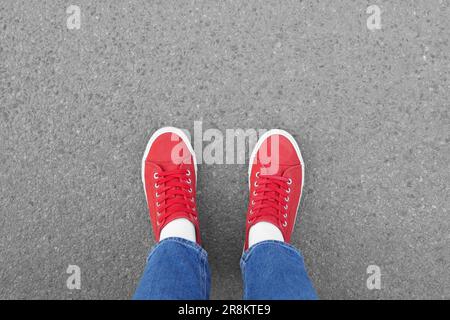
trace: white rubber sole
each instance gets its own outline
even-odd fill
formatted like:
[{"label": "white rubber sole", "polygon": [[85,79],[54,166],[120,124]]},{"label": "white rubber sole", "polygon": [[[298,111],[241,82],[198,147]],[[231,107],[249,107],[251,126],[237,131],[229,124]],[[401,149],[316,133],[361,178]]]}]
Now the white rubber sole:
[{"label": "white rubber sole", "polygon": [[[179,136],[183,141],[186,145],[189,151],[191,152],[194,164],[195,173],[196,181],[197,182],[197,162],[195,153],[190,142],[189,137],[181,129],[173,127],[163,127],[154,132],[147,144],[142,160],[141,175],[144,191],[146,198],[147,202],[147,197],[145,185],[145,174],[144,176],[145,168],[145,161],[147,157],[152,145],[157,138],[161,135],[167,133],[173,133]],[[194,185],[197,186],[197,183]]]},{"label": "white rubber sole", "polygon": [[294,220],[294,228],[298,212],[299,207],[301,202],[302,190],[304,186],[304,174],[305,166],[303,158],[299,147],[293,136],[284,130],[278,129],[272,129],[263,134],[258,140],[254,148],[250,157],[248,171],[248,181],[249,191],[251,186],[250,182],[252,165],[259,149],[264,141],[268,138],[273,135],[280,135],[286,137],[290,141],[294,148],[300,160],[301,165],[302,169],[302,180],[301,184],[299,201],[296,212],[296,216]]}]

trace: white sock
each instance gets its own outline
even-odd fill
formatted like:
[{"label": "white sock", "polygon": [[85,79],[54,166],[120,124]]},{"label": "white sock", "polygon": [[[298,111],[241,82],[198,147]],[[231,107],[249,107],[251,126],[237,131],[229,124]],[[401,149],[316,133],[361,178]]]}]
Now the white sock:
[{"label": "white sock", "polygon": [[279,228],[271,223],[265,222],[259,222],[250,228],[249,233],[249,247],[260,242],[267,240],[273,240],[284,241],[284,238]]},{"label": "white sock", "polygon": [[160,241],[166,238],[173,237],[177,237],[185,239],[196,243],[196,233],[194,225],[190,221],[185,218],[180,218],[174,220],[170,222],[161,230],[160,237]]}]

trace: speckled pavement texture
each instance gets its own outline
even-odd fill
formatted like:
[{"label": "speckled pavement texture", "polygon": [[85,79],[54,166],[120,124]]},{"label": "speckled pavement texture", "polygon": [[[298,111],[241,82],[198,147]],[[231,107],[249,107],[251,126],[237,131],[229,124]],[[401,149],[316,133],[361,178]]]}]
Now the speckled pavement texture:
[{"label": "speckled pavement texture", "polygon": [[[283,128],[293,134],[300,145],[306,165],[305,190],[292,243],[302,250],[312,280],[321,299],[450,299],[450,200],[449,193],[450,91],[450,2],[445,0],[399,1],[118,1],[3,1],[0,5],[0,299],[129,299],[134,291],[153,241],[140,176],[141,155],[152,132],[162,126],[171,125],[192,130],[195,121],[203,121],[203,129]],[[215,299],[241,299],[242,291],[239,262],[243,244],[247,189],[247,164],[199,165],[199,208],[203,244],[208,251],[213,277],[211,297]],[[382,30],[368,31],[366,8],[373,3],[381,7]],[[81,8],[81,29],[66,29],[66,8],[73,3]],[[81,290],[68,290],[66,269],[70,263],[81,267]],[[381,290],[369,290],[366,286],[368,265],[378,265],[381,270]]]}]

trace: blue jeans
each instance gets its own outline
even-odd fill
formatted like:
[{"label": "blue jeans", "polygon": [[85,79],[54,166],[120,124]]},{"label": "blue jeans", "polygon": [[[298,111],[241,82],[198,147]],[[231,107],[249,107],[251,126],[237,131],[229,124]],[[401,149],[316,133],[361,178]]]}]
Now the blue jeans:
[{"label": "blue jeans", "polygon": [[[156,299],[165,299],[200,300],[209,298],[211,278],[206,251],[196,243],[180,238],[168,238],[163,240],[152,249],[143,275],[133,297],[137,300]],[[241,259],[241,268],[244,285],[244,299],[317,299],[317,295],[307,274],[301,253],[291,245],[278,241],[264,241],[254,245],[244,253]]]}]

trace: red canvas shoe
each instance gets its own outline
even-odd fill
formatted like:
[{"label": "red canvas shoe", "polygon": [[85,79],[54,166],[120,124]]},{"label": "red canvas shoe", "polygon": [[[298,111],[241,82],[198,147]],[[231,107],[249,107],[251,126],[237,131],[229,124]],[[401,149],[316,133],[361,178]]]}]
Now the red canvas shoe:
[{"label": "red canvas shoe", "polygon": [[197,243],[200,243],[200,236],[198,218],[196,206],[196,185],[197,167],[195,154],[188,137],[182,130],[171,127],[165,127],[158,130],[153,134],[148,143],[142,161],[142,179],[155,239],[159,241],[161,230],[170,222],[179,218],[184,218],[190,221],[195,227]]},{"label": "red canvas shoe", "polygon": [[244,250],[248,250],[248,243],[249,231],[252,226],[259,222],[268,222],[273,224],[279,228],[283,235],[285,242],[290,243],[291,236],[295,222],[301,197],[304,180],[304,164],[300,150],[294,138],[288,132],[281,130],[275,129],[267,132],[259,138],[250,158],[249,167],[249,201],[247,214],[246,235]]}]

